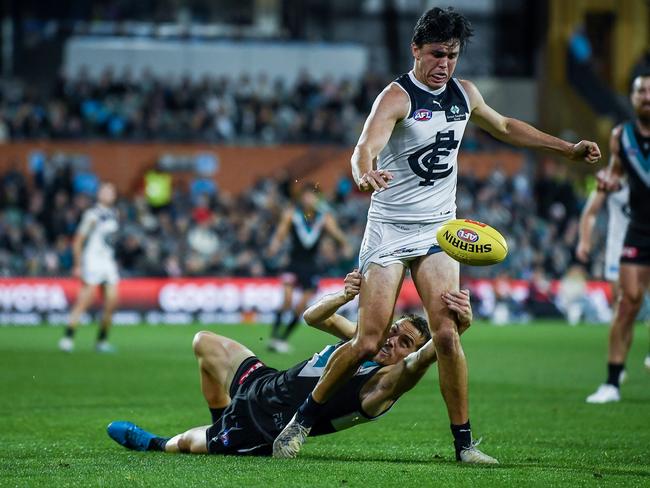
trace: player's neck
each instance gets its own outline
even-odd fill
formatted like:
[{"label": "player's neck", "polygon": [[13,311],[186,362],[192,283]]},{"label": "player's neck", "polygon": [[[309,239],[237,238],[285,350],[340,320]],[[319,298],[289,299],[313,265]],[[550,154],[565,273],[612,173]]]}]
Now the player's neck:
[{"label": "player's neck", "polygon": [[637,129],[642,137],[650,137],[650,120],[641,120],[643,119],[637,117],[636,121],[636,125]]}]

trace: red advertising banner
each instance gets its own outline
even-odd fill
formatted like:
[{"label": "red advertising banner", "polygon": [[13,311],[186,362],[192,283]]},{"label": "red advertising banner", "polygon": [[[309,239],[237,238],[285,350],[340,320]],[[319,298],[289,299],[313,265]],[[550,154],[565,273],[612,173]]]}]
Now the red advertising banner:
[{"label": "red advertising banner", "polygon": [[[175,279],[153,278],[122,279],[119,285],[120,306],[115,318],[116,323],[191,323],[195,321],[207,323],[258,321],[268,321],[282,301],[282,286],[279,279],[271,278],[183,278]],[[42,278],[1,278],[0,283],[0,325],[35,325],[41,323],[64,323],[73,304],[81,284],[78,280]],[[498,295],[506,294],[516,301],[523,302],[528,297],[529,285],[527,281],[512,280],[496,282],[492,280],[470,280],[462,285],[471,289],[473,297],[481,307],[490,307]],[[418,310],[421,306],[417,292],[411,280],[405,280],[397,305],[398,310]],[[600,297],[600,301],[608,302],[610,298],[609,284],[603,282],[589,282],[586,293]],[[342,278],[329,278],[321,280],[318,295],[334,292],[342,288]],[[352,315],[356,312],[356,300],[345,306],[343,311]],[[98,291],[94,308],[101,306],[101,295]],[[559,285],[556,281],[550,285],[554,293]]]}]

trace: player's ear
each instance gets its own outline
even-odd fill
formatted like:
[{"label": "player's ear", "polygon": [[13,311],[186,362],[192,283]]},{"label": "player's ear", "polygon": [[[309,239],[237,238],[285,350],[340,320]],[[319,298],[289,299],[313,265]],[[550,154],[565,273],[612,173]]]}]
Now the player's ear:
[{"label": "player's ear", "polygon": [[415,43],[411,43],[411,48],[413,57],[419,60],[420,58],[420,49]]}]

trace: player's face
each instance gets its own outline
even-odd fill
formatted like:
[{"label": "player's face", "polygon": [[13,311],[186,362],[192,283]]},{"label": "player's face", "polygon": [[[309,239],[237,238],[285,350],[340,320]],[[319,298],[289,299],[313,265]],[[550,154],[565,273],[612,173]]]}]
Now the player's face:
[{"label": "player's face", "polygon": [[97,196],[99,203],[104,205],[109,206],[113,205],[116,199],[116,192],[115,187],[111,184],[102,184],[98,192]]},{"label": "player's face", "polygon": [[318,201],[317,197],[315,193],[311,191],[305,191],[301,197],[301,202],[303,207],[308,210],[312,210],[315,209]]},{"label": "player's face", "polygon": [[435,43],[425,44],[420,47],[412,43],[412,53],[415,59],[414,71],[417,79],[425,84],[430,88],[435,90],[444,86],[454,73],[460,49],[458,41],[454,40],[442,43]]},{"label": "player's face", "polygon": [[390,329],[388,337],[386,341],[380,350],[372,360],[382,365],[388,365],[395,364],[400,361],[423,345],[423,337],[415,327],[406,319],[401,319],[393,324]]},{"label": "player's face", "polygon": [[634,81],[631,96],[631,101],[636,115],[644,122],[650,122],[650,76],[648,77],[637,77]]}]

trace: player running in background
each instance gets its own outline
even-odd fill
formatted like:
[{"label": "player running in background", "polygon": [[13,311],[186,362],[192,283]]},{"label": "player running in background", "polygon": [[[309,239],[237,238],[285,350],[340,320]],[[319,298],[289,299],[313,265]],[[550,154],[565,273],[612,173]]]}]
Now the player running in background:
[{"label": "player running in background", "polygon": [[495,461],[477,449],[472,441],[468,405],[468,372],[455,317],[445,307],[440,295],[446,290],[457,290],[459,285],[459,264],[440,250],[435,237],[439,226],[455,217],[456,206],[457,156],[466,124],[470,119],[499,140],[518,146],[547,150],[571,159],[595,163],[600,157],[598,146],[594,142],[583,141],[573,144],[544,133],[519,120],[502,116],[487,105],[473,82],[452,77],[461,51],[472,34],[469,23],[463,15],[450,9],[433,8],[422,15],[415,27],[411,48],[414,61],[413,70],[399,77],[377,96],[351,160],[353,176],[361,191],[373,191],[367,224],[359,258],[363,281],[360,295],[359,324],[355,337],[332,355],[320,381],[274,444],[274,456],[294,457],[335,391],[346,383],[359,364],[376,353],[384,342],[405,272],[408,268],[426,311],[437,354],[441,392],[446,404],[453,434],[457,460],[482,463]]},{"label": "player running in background", "polygon": [[621,401],[619,380],[621,372],[625,369],[625,362],[633,339],[633,326],[643,302],[644,295],[650,284],[650,71],[636,77],[632,84],[631,99],[636,118],[612,129],[610,140],[610,158],[608,170],[599,173],[599,186],[606,191],[618,191],[621,187],[621,177],[626,176],[629,189],[630,220],[625,236],[620,262],[619,280],[620,292],[610,333],[606,382],[600,385],[596,392],[586,398],[588,403],[605,403]]},{"label": "player running in background", "polygon": [[[328,233],[339,243],[345,256],[352,256],[352,250],[333,215],[327,211],[319,200],[313,185],[305,184],[301,189],[297,203],[287,208],[283,213],[278,227],[269,247],[268,254],[275,257],[288,236],[290,237],[289,264],[283,278],[283,302],[281,307],[276,313],[269,343],[269,349],[278,352],[290,352],[287,340],[296,327],[303,312],[318,288],[320,272],[317,261],[319,245],[324,234]],[[293,306],[293,294],[296,287],[302,291],[301,299]],[[284,317],[291,313],[284,327],[282,323]]]},{"label": "player running in background", "polygon": [[[243,455],[247,454],[270,455],[273,439],[288,422],[322,373],[327,359],[343,342],[327,346],[319,353],[285,371],[278,371],[265,365],[246,347],[230,339],[208,332],[199,332],[195,337],[193,346],[199,365],[202,391],[211,413],[213,424],[192,429],[168,439],[153,435],[129,422],[119,421],[109,424],[108,433],[115,441],[130,449],[154,451]],[[415,386],[435,359],[435,352],[425,318],[407,315],[394,322],[386,340],[379,352],[355,372],[350,382],[333,397],[326,411],[312,431],[312,436],[332,433],[376,419],[384,414],[401,395]],[[324,297],[308,309],[304,316],[307,323],[347,342],[354,334],[357,326],[335,312],[359,293],[361,276],[357,271],[346,275],[344,290]],[[444,299],[451,313],[458,314],[461,333],[471,324],[472,312],[467,290],[446,293]]]},{"label": "player running in background", "polygon": [[[580,217],[579,234],[579,239],[576,250],[576,255],[579,261],[587,264],[592,246],[592,236],[598,214],[604,205],[607,204],[608,221],[604,268],[604,278],[610,282],[614,305],[618,302],[620,289],[618,284],[621,254],[623,247],[623,243],[629,222],[629,188],[626,181],[619,190],[609,193],[597,189],[591,192]],[[650,351],[644,361],[645,366],[650,369]],[[625,369],[620,374],[619,382],[624,381]]]},{"label": "player running in background", "polygon": [[114,348],[107,341],[113,313],[117,305],[118,299],[117,285],[119,280],[118,269],[114,254],[115,237],[119,227],[117,211],[113,208],[116,198],[116,189],[112,183],[105,182],[100,185],[97,195],[97,204],[84,212],[73,241],[73,253],[74,259],[73,276],[82,280],[82,286],[70,316],[70,321],[64,336],[59,342],[59,348],[66,352],[72,352],[74,348],[74,336],[82,315],[92,304],[97,286],[102,285],[104,304],[96,346],[97,352],[113,352]]}]

